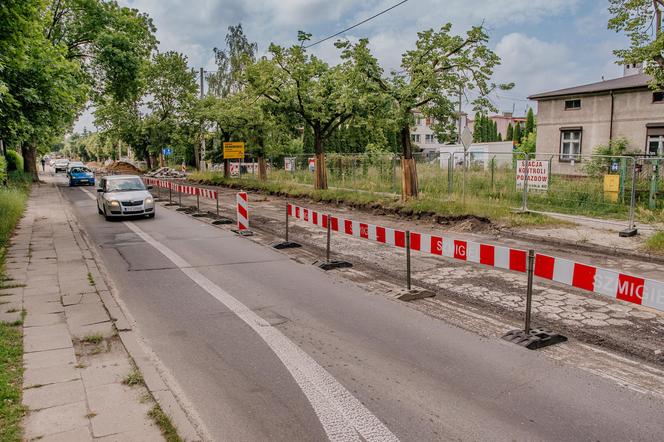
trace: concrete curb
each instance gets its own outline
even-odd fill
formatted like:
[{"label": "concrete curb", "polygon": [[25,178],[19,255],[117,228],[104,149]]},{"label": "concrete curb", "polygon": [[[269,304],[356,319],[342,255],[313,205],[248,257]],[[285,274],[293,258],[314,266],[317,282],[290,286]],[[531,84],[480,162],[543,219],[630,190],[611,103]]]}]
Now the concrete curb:
[{"label": "concrete curb", "polygon": [[[149,349],[133,326],[135,322],[120,298],[118,290],[114,285],[101,257],[86,233],[80,226],[78,220],[67,205],[63,204],[65,210],[75,234],[87,245],[91,255],[89,259],[93,264],[102,280],[103,284],[99,284],[98,290],[101,300],[117,330],[120,339],[127,352],[141,373],[146,387],[156,402],[170,419],[183,440],[192,442],[212,440],[204,424],[195,411],[193,406],[185,397],[174,378],[168,374],[167,370],[154,354]],[[64,198],[59,188],[55,186],[63,202]]]}]

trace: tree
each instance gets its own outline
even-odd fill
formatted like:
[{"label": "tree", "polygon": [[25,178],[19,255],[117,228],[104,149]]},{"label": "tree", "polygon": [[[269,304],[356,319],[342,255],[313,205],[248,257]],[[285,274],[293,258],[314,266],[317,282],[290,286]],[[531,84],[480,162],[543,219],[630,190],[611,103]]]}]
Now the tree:
[{"label": "tree", "polygon": [[[485,96],[496,86],[489,82],[494,67],[500,63],[499,57],[486,46],[489,37],[482,26],[472,27],[464,36],[451,34],[452,25],[448,23],[436,31],[432,29],[418,33],[416,48],[403,53],[400,71],[392,73],[389,79],[382,78],[382,71],[375,58],[369,52],[365,44],[359,43],[353,47],[352,54],[358,66],[362,66],[368,79],[376,83],[393,102],[392,113],[395,124],[400,130],[402,165],[402,198],[407,199],[418,196],[418,183],[417,174],[409,132],[413,122],[413,111],[417,109],[427,116],[433,117],[437,123],[433,126],[437,139],[444,141],[452,139],[456,136],[456,127],[457,117],[456,104],[459,91],[478,89],[479,95],[473,102],[476,111],[493,108]],[[349,42],[346,46],[351,51]]]},{"label": "tree", "polygon": [[526,136],[534,132],[535,130],[535,120],[534,113],[532,109],[533,108],[529,108],[527,114],[526,119],[524,136]]},{"label": "tree", "polygon": [[[171,51],[156,54],[146,70],[146,104],[151,112],[150,128],[149,135],[152,140],[150,153],[154,155],[159,153],[162,147],[181,143],[185,123],[193,109],[198,89],[195,73],[188,68],[186,55]],[[197,151],[195,154],[197,161],[199,157]]]},{"label": "tree", "polygon": [[521,124],[518,122],[516,122],[513,129],[513,141],[515,146],[518,146],[521,142],[522,135],[521,128]]},{"label": "tree", "polygon": [[225,97],[231,94],[237,93],[242,90],[247,68],[256,61],[256,53],[258,48],[256,43],[250,43],[243,31],[241,23],[236,26],[229,26],[227,35],[225,39],[226,45],[225,49],[214,48],[215,61],[217,65],[217,71],[207,75],[209,92],[218,97]]},{"label": "tree", "polygon": [[[362,113],[368,113],[375,96],[367,92],[368,86],[353,60],[346,54],[342,54],[342,63],[332,67],[317,57],[307,53],[303,45],[311,36],[300,31],[298,37],[301,44],[286,49],[272,43],[269,49],[271,60],[265,58],[248,68],[248,81],[255,93],[270,102],[265,107],[274,115],[282,114],[298,119],[312,130],[315,156],[316,156],[314,185],[316,189],[327,189],[327,179],[325,157],[325,143],[338,127]],[[362,40],[361,45],[365,46],[367,42]]]},{"label": "tree", "polygon": [[664,85],[664,38],[661,33],[662,19],[662,8],[664,8],[664,0],[609,0],[609,12],[611,16],[607,27],[617,32],[625,32],[630,40],[630,47],[626,49],[615,50],[614,54],[619,57],[623,64],[634,64],[643,63],[645,72],[653,77],[651,84],[652,89],[662,89]]},{"label": "tree", "polygon": [[513,127],[511,121],[509,124],[508,122],[508,127],[507,127],[505,140],[508,141],[512,141],[513,139]]},{"label": "tree", "polygon": [[481,128],[482,124],[481,119],[481,114],[478,112],[476,112],[475,115],[473,127],[473,142],[480,142],[482,137],[481,134]]}]

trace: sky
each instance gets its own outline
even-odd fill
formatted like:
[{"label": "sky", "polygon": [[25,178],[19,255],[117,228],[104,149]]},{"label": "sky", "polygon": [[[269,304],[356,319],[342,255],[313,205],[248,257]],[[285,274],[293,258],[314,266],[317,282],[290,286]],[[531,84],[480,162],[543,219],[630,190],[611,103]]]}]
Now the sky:
[{"label": "sky", "polygon": [[[372,50],[386,71],[399,67],[402,53],[415,45],[418,31],[439,27],[450,21],[455,32],[462,33],[472,26],[484,23],[490,36],[489,46],[501,57],[501,64],[494,72],[494,83],[516,83],[512,90],[494,92],[490,98],[499,111],[514,111],[516,115],[524,115],[529,106],[537,106],[525,98],[532,94],[614,78],[622,75],[622,67],[616,64],[613,50],[627,46],[627,37],[607,29],[608,13],[608,0],[410,0],[388,12],[340,36],[352,40],[368,38]],[[213,47],[224,47],[224,39],[229,26],[241,23],[249,40],[258,43],[259,55],[264,54],[271,42],[285,46],[296,44],[298,29],[312,34],[312,41],[326,37],[367,18],[399,2],[393,0],[118,0],[121,5],[137,9],[148,14],[156,25],[160,51],[174,50],[185,54],[192,68],[215,69]],[[339,62],[338,51],[333,44],[336,38],[315,46],[309,50],[332,64]],[[92,115],[86,111],[76,124],[75,131],[94,128]]]}]

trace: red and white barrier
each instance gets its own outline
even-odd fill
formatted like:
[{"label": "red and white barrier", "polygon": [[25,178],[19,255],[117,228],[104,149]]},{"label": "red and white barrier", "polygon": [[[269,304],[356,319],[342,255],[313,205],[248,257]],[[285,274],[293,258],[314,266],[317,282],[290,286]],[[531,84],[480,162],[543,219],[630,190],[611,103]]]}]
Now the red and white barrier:
[{"label": "red and white barrier", "polygon": [[[643,278],[538,253],[535,257],[534,274],[539,277],[589,291],[612,298],[664,311],[664,282]],[[415,232],[410,232],[410,240],[411,250],[523,273],[527,271],[527,252],[523,250]],[[404,249],[406,231],[393,229],[341,218],[330,216],[331,229],[349,235],[399,247]],[[302,207],[288,204],[288,215],[327,229],[328,215]]]},{"label": "red and white barrier", "polygon": [[203,188],[197,188],[198,191],[200,196],[206,198],[214,200],[217,200],[218,196],[218,195],[217,191]]},{"label": "red and white barrier", "polygon": [[236,196],[237,208],[237,231],[241,232],[249,229],[248,198],[246,192],[238,192]]}]

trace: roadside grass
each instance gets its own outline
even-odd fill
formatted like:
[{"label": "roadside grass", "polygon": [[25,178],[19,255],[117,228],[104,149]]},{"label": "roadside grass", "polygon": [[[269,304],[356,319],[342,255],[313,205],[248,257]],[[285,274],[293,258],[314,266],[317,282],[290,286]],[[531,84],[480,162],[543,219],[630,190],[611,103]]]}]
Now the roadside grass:
[{"label": "roadside grass", "polygon": [[143,385],[144,381],[142,374],[135,367],[131,372],[124,377],[122,381],[122,384],[130,386],[139,385]]},{"label": "roadside grass", "polygon": [[[0,323],[0,441],[22,441],[22,433],[20,422],[25,412],[24,408],[21,404],[21,389],[23,372],[22,359],[23,352],[22,331],[22,319],[13,323]],[[4,272],[4,267],[6,248],[12,233],[25,208],[30,184],[29,178],[23,174],[14,172],[9,174],[8,187],[0,187],[0,287],[5,288],[17,287],[21,285],[8,283]],[[23,311],[22,317],[26,316]]]},{"label": "roadside grass", "polygon": [[402,202],[398,195],[368,191],[334,188],[326,190],[315,190],[310,185],[291,181],[260,181],[252,176],[227,179],[220,173],[212,172],[195,172],[190,175],[190,180],[204,184],[237,187],[279,195],[300,198],[309,198],[315,201],[376,209],[383,209],[389,212],[415,218],[430,217],[439,217],[443,219],[461,219],[468,216],[503,224],[509,227],[526,226],[544,226],[570,224],[544,215],[531,213],[521,214],[512,209],[519,204],[510,204],[497,200],[487,200],[468,193],[465,204],[454,199],[434,196],[422,189],[419,199]]},{"label": "roadside grass", "polygon": [[153,408],[148,412],[148,416],[153,419],[155,423],[160,429],[162,434],[167,442],[183,442],[183,439],[178,435],[177,430],[173,424],[168,416],[166,415],[158,404],[155,404]]},{"label": "roadside grass", "polygon": [[658,231],[646,239],[645,244],[644,242],[643,248],[647,251],[662,254],[664,254],[664,231]]},{"label": "roadside grass", "polygon": [[96,345],[101,343],[104,339],[103,335],[98,333],[94,334],[87,335],[81,339],[81,342],[92,344]]}]

